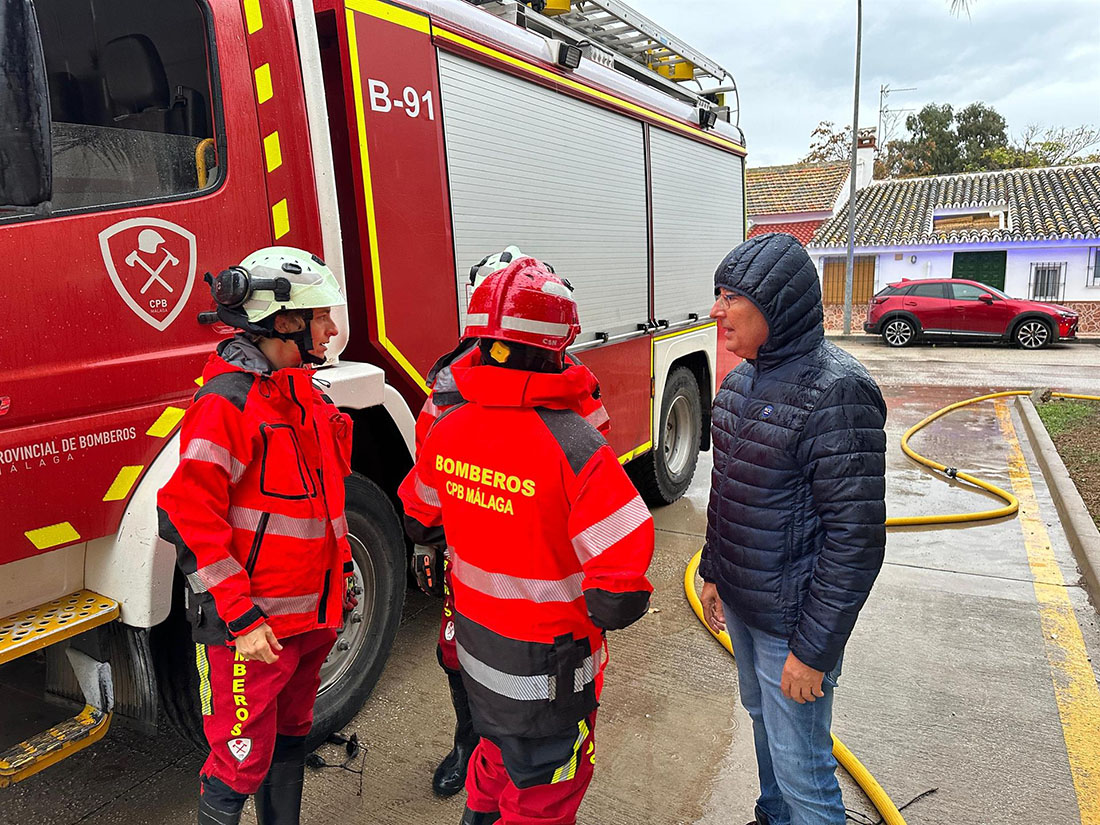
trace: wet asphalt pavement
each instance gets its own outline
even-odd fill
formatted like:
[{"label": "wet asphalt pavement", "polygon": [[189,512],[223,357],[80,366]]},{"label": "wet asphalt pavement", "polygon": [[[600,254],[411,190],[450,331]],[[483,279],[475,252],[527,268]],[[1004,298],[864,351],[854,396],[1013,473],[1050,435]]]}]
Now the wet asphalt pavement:
[{"label": "wet asphalt pavement", "polygon": [[[1049,660],[1055,642],[1045,635],[1020,519],[965,528],[892,530],[885,566],[849,644],[835,704],[834,731],[866,765],[899,805],[931,787],[939,790],[904,812],[908,823],[1076,823],[1081,821]],[[749,720],[737,703],[734,663],[697,622],[683,595],[683,570],[703,537],[710,461],[702,455],[693,486],[681,501],[655,512],[658,546],[650,576],[656,588],[651,616],[611,638],[611,659],[597,730],[597,771],[578,820],[585,825],[704,823],[708,825],[740,825],[750,818],[755,791],[755,766]],[[449,745],[453,722],[445,685],[434,656],[439,603],[410,591],[396,647],[375,694],[350,726],[368,746],[361,776],[342,769],[308,773],[303,822],[450,825],[459,821],[464,797],[437,801],[429,790],[431,771]],[[908,461],[897,447],[904,429],[948,403],[991,391],[1041,386],[1100,395],[1100,347],[1083,343],[1030,353],[1002,347],[915,347],[897,352],[870,338],[840,342],[873,371],[889,404],[888,513],[892,516],[980,510],[993,505],[987,496],[945,481]],[[192,823],[200,755],[170,733],[152,737],[119,726],[96,746],[0,795],[0,824],[50,823]],[[917,451],[1009,487],[1010,431],[1018,432],[1037,505],[1095,676],[1100,657],[1100,622],[1086,598],[1047,490],[1015,413],[986,402],[939,421],[913,440]],[[842,773],[848,808],[871,814],[870,804]]]}]

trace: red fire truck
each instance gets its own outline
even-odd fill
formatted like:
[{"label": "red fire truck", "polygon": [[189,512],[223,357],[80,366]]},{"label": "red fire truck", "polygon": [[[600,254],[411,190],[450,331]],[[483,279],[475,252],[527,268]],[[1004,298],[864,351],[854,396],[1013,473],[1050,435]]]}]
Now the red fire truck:
[{"label": "red fire truck", "polygon": [[[314,741],[349,721],[378,679],[398,626],[407,581],[406,552],[394,490],[411,465],[414,413],[425,399],[425,373],[439,355],[453,348],[463,326],[471,264],[511,243],[551,263],[574,284],[584,331],[573,349],[601,380],[614,447],[651,503],[671,502],[682,494],[708,441],[709,406],[719,371],[714,327],[707,317],[714,266],[744,235],[744,139],[736,123],[736,88],[725,70],[617,0],[401,0],[7,0],[1,5],[0,250],[5,266],[0,295],[6,314],[0,349],[0,617],[0,684],[6,686],[0,785],[17,781],[99,739],[116,713],[150,729],[165,719],[196,735],[196,673],[173,551],[157,539],[154,496],[178,462],[178,425],[209,351],[230,330],[199,321],[214,306],[201,276],[235,263],[257,247],[285,244],[319,252],[343,280],[348,300],[341,338],[329,348],[340,361],[319,373],[330,394],[355,420],[354,467],[347,512],[361,597],[323,671]],[[20,698],[41,682],[56,709],[70,702],[75,716],[28,711]]]}]

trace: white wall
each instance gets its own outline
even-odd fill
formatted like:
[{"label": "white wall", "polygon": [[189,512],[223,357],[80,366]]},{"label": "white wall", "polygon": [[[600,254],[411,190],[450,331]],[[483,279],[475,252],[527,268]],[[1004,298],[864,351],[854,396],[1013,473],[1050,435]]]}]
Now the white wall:
[{"label": "white wall", "polygon": [[[1066,262],[1066,273],[1064,301],[1100,301],[1100,287],[1086,287],[1089,241],[1079,241],[1072,244],[1061,243],[1024,245],[974,245],[958,248],[959,251],[993,251],[1007,249],[1005,284],[1005,292],[1014,297],[1027,298],[1033,263]],[[951,278],[955,247],[856,248],[856,255],[876,254],[878,258],[876,267],[875,292],[886,285],[904,279]],[[839,249],[826,251],[812,248],[808,250],[820,274],[824,257],[843,256],[846,251]],[[900,253],[903,260],[895,260],[895,255]],[[1100,242],[1094,240],[1091,245],[1098,246]]]}]

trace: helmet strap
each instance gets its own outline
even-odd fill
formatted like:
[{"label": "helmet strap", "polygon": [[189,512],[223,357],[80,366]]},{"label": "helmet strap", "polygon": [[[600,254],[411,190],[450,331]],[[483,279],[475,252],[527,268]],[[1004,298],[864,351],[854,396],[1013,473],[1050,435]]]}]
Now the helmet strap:
[{"label": "helmet strap", "polygon": [[274,329],[274,315],[272,319],[272,329],[264,333],[268,336],[291,342],[296,345],[303,363],[319,366],[325,363],[326,359],[315,355],[311,352],[315,345],[312,337],[311,326],[313,314],[313,309],[294,310],[305,322],[304,329],[289,333],[281,333]]}]

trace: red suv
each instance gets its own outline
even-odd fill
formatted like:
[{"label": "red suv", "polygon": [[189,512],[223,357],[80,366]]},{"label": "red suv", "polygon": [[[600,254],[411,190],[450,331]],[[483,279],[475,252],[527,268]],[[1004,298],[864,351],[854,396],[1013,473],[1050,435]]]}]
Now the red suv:
[{"label": "red suv", "polygon": [[1077,312],[1058,305],[1011,298],[1000,290],[978,282],[959,279],[903,280],[884,288],[871,299],[864,331],[870,334],[881,334],[886,344],[893,347],[902,347],[922,338],[944,337],[954,340],[995,340],[1013,342],[1022,348],[1037,349],[1056,341],[1075,339],[1079,320]]}]

